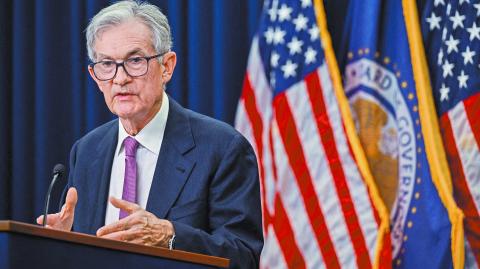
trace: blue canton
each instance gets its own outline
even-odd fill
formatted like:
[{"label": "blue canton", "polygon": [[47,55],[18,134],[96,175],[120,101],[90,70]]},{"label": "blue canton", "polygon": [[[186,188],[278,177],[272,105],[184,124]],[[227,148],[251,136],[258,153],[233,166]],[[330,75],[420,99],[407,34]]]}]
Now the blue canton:
[{"label": "blue canton", "polygon": [[[427,4],[422,19],[422,30],[426,46],[427,56],[429,60],[429,68],[431,72],[432,88],[438,112],[441,115],[449,110],[464,99],[470,96],[480,88],[480,69],[479,60],[480,54],[480,24],[479,20],[480,12],[480,5],[479,1],[470,0],[450,1],[446,0],[436,0]],[[442,42],[430,42],[433,40],[442,40]]]},{"label": "blue canton", "polygon": [[302,80],[305,75],[313,71],[321,65],[324,57],[321,46],[319,31],[315,14],[313,10],[311,0],[292,1],[282,0],[265,1],[263,16],[261,19],[259,31],[259,44],[261,56],[264,66],[266,76],[275,95],[279,94],[287,89],[294,84]]}]

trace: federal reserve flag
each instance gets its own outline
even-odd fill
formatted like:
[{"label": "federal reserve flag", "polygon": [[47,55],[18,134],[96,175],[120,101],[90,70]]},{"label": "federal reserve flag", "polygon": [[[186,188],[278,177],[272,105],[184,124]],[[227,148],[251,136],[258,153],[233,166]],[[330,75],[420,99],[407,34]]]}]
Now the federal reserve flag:
[{"label": "federal reserve flag", "polygon": [[422,44],[415,1],[385,0],[351,0],[342,43],[345,67],[343,71],[345,91],[349,101],[358,134],[380,194],[390,213],[393,264],[395,268],[441,268],[460,267],[463,263],[463,253],[459,247],[461,224],[461,214],[454,202],[451,193],[451,183],[444,155],[437,123],[430,118],[436,118],[431,94],[418,76],[417,69],[418,62],[412,60],[414,48],[418,52]]},{"label": "federal reserve flag", "polygon": [[[255,149],[259,163],[264,224],[265,245],[261,257],[261,268],[366,268],[391,267],[390,245],[388,231],[388,215],[375,186],[355,130],[348,103],[342,88],[340,76],[327,30],[324,9],[321,1],[265,0],[258,32],[252,43],[243,91],[238,107],[235,125],[249,140]],[[410,139],[415,139],[414,131],[408,130]]]},{"label": "federal reserve flag", "polygon": [[454,194],[458,205],[463,210],[465,217],[464,222],[466,255],[465,268],[479,268],[480,262],[480,100],[480,1],[437,1],[427,1],[421,20],[422,29],[428,60],[434,97],[450,168],[452,172]]}]

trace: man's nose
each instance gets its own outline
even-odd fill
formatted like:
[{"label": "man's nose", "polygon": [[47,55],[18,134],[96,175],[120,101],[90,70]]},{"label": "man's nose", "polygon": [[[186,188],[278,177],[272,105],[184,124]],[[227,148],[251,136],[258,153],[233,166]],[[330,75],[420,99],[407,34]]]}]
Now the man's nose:
[{"label": "man's nose", "polygon": [[122,85],[130,81],[131,79],[131,78],[126,71],[124,66],[122,65],[121,64],[118,68],[116,75],[113,80],[114,83],[117,84]]}]

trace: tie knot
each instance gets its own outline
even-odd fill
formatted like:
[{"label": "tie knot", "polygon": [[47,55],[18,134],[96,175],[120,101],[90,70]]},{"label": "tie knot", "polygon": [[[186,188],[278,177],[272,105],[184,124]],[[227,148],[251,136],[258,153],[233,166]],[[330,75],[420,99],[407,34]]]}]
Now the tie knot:
[{"label": "tie knot", "polygon": [[125,153],[126,156],[130,156],[135,157],[137,146],[138,148],[139,143],[132,137],[128,136],[124,141]]}]

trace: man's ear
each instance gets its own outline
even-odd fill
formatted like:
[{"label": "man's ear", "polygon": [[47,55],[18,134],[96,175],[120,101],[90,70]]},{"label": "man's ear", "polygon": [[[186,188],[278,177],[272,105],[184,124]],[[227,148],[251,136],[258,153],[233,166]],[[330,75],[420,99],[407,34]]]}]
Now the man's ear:
[{"label": "man's ear", "polygon": [[94,81],[98,84],[98,81],[94,74],[93,69],[89,64],[88,66],[88,70],[90,75]]},{"label": "man's ear", "polygon": [[93,71],[93,69],[89,64],[88,69],[88,71],[91,77],[96,83],[99,90],[103,93],[103,87],[101,87],[103,81],[98,80],[95,75]]},{"label": "man's ear", "polygon": [[170,80],[173,74],[176,64],[177,59],[176,56],[175,52],[170,51],[172,52],[167,52],[163,57],[163,64],[164,68],[162,76],[163,82],[165,84]]}]

